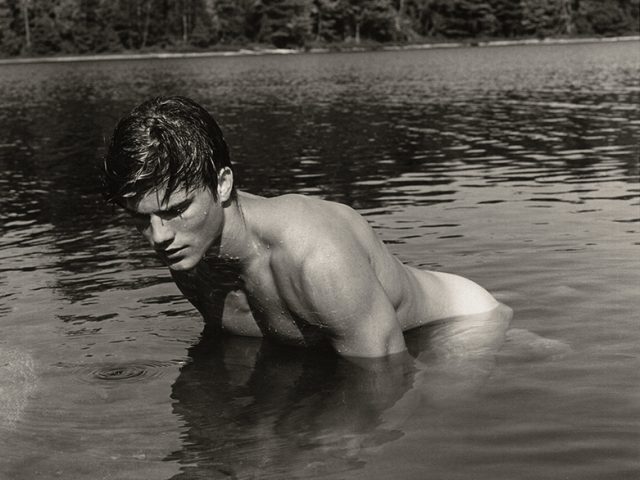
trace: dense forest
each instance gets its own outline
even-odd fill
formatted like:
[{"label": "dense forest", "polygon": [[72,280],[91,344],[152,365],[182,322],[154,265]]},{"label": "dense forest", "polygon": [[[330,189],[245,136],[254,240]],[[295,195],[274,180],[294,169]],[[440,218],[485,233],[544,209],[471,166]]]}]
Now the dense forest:
[{"label": "dense forest", "polygon": [[0,0],[0,56],[99,53],[104,52],[218,49],[255,45],[302,48],[315,46],[354,45],[379,42],[412,43],[438,41],[449,39],[480,39],[599,35],[625,35],[639,32],[639,0]]}]

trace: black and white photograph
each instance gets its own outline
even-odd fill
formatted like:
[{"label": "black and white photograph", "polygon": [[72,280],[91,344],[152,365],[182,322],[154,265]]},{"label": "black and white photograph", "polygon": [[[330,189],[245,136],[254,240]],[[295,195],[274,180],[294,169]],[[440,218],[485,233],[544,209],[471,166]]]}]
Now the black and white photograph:
[{"label": "black and white photograph", "polygon": [[640,478],[640,0],[0,0],[0,480],[631,480]]}]

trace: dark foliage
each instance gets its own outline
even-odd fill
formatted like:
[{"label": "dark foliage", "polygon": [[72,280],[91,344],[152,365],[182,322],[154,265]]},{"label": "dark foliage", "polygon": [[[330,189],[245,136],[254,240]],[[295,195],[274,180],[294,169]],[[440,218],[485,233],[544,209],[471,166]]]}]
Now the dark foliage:
[{"label": "dark foliage", "polygon": [[621,35],[638,33],[640,0],[0,0],[0,54],[5,56],[63,54],[151,50],[188,50],[209,48],[221,45],[271,44],[277,47],[303,47],[311,42],[316,44],[378,42],[428,41],[432,39],[463,38],[467,39],[488,38],[539,37],[570,35]]}]

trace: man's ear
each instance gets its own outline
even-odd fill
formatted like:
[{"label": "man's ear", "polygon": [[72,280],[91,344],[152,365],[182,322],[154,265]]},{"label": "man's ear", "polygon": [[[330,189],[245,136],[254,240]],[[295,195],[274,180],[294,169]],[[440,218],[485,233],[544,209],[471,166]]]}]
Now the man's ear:
[{"label": "man's ear", "polygon": [[218,198],[220,202],[225,203],[230,199],[233,188],[233,172],[229,167],[225,167],[218,172],[218,183],[217,188]]}]

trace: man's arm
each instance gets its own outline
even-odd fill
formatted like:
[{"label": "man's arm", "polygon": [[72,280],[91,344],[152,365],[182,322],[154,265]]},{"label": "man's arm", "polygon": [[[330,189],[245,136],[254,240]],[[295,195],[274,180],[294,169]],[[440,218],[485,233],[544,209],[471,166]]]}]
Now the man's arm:
[{"label": "man's arm", "polygon": [[214,330],[223,330],[236,335],[256,337],[261,337],[262,333],[249,308],[245,295],[230,282],[215,276],[215,274],[207,276],[197,272],[187,272],[171,271],[172,276],[177,286],[189,301],[201,314],[209,331]]},{"label": "man's arm", "polygon": [[314,248],[294,271],[293,276],[288,275],[291,283],[286,296],[290,307],[298,316],[325,331],[332,344],[338,353],[345,356],[366,357],[381,357],[401,352],[406,350],[401,328],[397,320],[395,311],[366,256],[360,252],[354,252],[343,245],[333,245],[329,242]]}]

